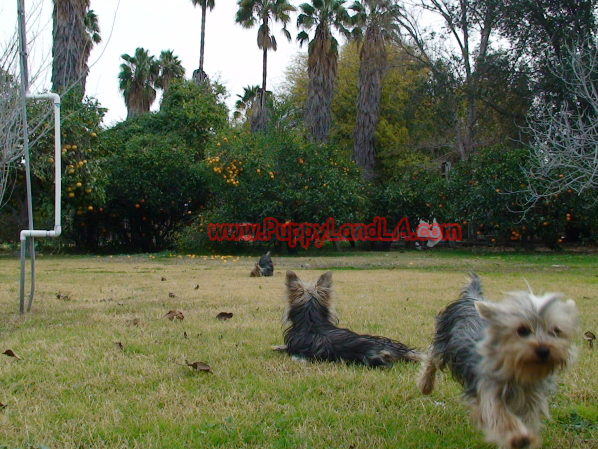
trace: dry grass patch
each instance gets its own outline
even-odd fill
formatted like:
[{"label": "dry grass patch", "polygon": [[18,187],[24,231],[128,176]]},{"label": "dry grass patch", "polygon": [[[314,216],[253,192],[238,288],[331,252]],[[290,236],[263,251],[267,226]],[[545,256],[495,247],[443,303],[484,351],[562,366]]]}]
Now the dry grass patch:
[{"label": "dry grass patch", "polygon": [[[576,300],[582,313],[582,330],[598,330],[595,258],[551,258],[455,255],[392,252],[360,256],[275,258],[275,275],[270,278],[248,278],[256,258],[150,258],[146,256],[38,258],[37,292],[32,313],[18,316],[18,259],[0,259],[0,352],[12,348],[23,360],[0,357],[0,402],[7,405],[0,412],[1,444],[9,448],[45,445],[50,448],[181,448],[198,447],[241,448],[486,448],[480,433],[470,427],[456,384],[444,375],[432,396],[423,398],[415,387],[417,365],[400,363],[386,370],[327,363],[299,363],[268,348],[282,342],[281,322],[284,270],[293,268],[303,280],[314,279],[327,269],[332,269],[340,324],[359,332],[389,336],[424,350],[432,334],[434,314],[455,297],[469,268],[478,270],[490,299],[498,299],[501,291],[525,288],[522,275],[538,290],[562,291]],[[580,361],[565,377],[552,403],[553,420],[544,431],[545,448],[595,448],[598,428],[596,350],[590,351],[579,333]],[[184,363],[201,361],[210,365],[212,373],[195,371]],[[169,321],[164,315],[170,310],[181,310],[185,319]],[[215,319],[218,312],[233,312],[233,317],[224,321]]]}]

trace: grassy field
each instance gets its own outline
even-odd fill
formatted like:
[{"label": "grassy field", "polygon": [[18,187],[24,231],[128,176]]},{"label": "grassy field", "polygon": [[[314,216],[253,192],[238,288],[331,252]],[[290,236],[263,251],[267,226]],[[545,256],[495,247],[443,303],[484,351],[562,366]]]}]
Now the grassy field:
[{"label": "grassy field", "polygon": [[[31,314],[18,315],[19,259],[0,256],[0,353],[11,348],[22,360],[0,355],[0,448],[98,449],[103,448],[341,448],[345,449],[422,448],[488,448],[479,432],[470,425],[468,412],[460,401],[458,385],[445,374],[431,396],[421,396],[415,384],[419,366],[402,362],[386,370],[327,363],[300,363],[269,348],[282,342],[281,314],[285,270],[294,269],[303,280],[314,280],[326,270],[332,270],[337,309],[342,325],[358,332],[389,336],[424,350],[430,342],[435,314],[457,295],[468,270],[474,269],[482,279],[488,299],[500,299],[501,292],[526,288],[524,278],[538,291],[561,291],[578,302],[582,324],[576,340],[581,349],[578,364],[561,378],[559,389],[550,402],[553,420],[545,424],[543,448],[598,448],[598,349],[590,350],[580,335],[587,330],[598,332],[598,256],[590,254],[554,254],[478,253],[451,251],[407,252],[396,251],[322,257],[274,257],[275,275],[269,279],[247,277],[257,257],[141,256],[37,257],[37,291]],[[184,361],[209,363],[212,373],[192,370]],[[182,310],[185,319],[171,321],[163,316],[171,309]],[[228,322],[214,319],[220,311],[235,314]]]}]

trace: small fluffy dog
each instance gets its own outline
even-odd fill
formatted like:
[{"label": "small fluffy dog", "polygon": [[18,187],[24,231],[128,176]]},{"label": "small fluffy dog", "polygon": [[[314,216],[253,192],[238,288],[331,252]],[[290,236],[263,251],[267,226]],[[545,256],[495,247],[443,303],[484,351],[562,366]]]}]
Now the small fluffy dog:
[{"label": "small fluffy dog", "polygon": [[547,395],[554,386],[554,375],[574,362],[576,350],[571,340],[576,331],[578,319],[576,306],[573,300],[561,301],[562,295],[554,293],[536,296],[530,292],[511,293],[503,302],[491,302],[483,299],[480,279],[471,273],[469,283],[462,291],[459,299],[450,304],[436,317],[436,332],[417,384],[423,394],[428,394],[433,390],[436,371],[448,366],[453,376],[465,389],[464,395],[471,408],[474,421],[484,431],[487,441],[506,449],[533,447],[540,445],[539,429],[542,416],[549,416]]},{"label": "small fluffy dog", "polygon": [[320,276],[315,285],[302,282],[294,272],[286,271],[286,309],[283,316],[283,322],[290,324],[284,333],[284,345],[272,347],[274,350],[283,351],[291,355],[307,359],[323,361],[343,361],[375,366],[387,366],[396,360],[421,361],[420,353],[399,342],[383,337],[358,334],[350,330],[337,327],[338,320],[332,304],[332,273],[328,272]]},{"label": "small fluffy dog", "polygon": [[266,254],[262,255],[257,263],[250,273],[250,277],[273,276],[273,263],[270,257],[270,250]]}]

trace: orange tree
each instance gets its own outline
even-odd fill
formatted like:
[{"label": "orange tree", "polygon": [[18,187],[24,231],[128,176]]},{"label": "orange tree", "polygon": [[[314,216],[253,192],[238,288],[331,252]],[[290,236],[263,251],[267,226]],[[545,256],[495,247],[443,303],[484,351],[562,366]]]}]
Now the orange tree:
[{"label": "orange tree", "polygon": [[528,149],[513,149],[497,146],[480,150],[466,160],[454,164],[447,177],[441,176],[438,167],[421,165],[406,167],[401,173],[373,187],[369,215],[385,216],[390,225],[395,225],[404,217],[408,218],[411,226],[416,227],[420,218],[430,221],[435,218],[438,222],[457,223],[462,227],[464,238],[469,230],[475,235],[487,237],[488,243],[519,242],[524,246],[532,246],[537,237],[552,249],[557,249],[564,239],[571,241],[595,240],[598,232],[598,208],[572,191],[567,191],[531,205],[527,203],[528,185],[543,181],[536,179],[527,179],[522,169],[530,164],[530,154]]},{"label": "orange tree", "polygon": [[173,136],[148,135],[135,135],[129,139],[120,150],[119,154],[111,157],[106,192],[107,202],[97,218],[102,225],[99,235],[102,239],[102,243],[110,247],[131,251],[152,252],[168,248],[175,233],[183,226],[205,201],[207,194],[207,188],[202,165],[194,160],[194,150],[182,145],[180,140]]},{"label": "orange tree", "polygon": [[[63,230],[61,238],[57,240],[49,239],[38,241],[42,245],[52,246],[57,243],[72,242],[83,242],[84,238],[76,224],[76,217],[97,210],[105,201],[104,190],[106,177],[102,167],[106,156],[100,137],[101,131],[101,121],[106,111],[95,99],[88,97],[82,99],[75,89],[61,97],[61,126],[62,194],[62,218]],[[54,223],[54,166],[55,168],[53,117],[50,113],[47,118],[47,126],[35,130],[32,138],[31,157],[34,203],[34,212],[36,228],[51,229]],[[33,103],[30,107],[39,108],[43,105]]]},{"label": "orange tree", "polygon": [[305,222],[321,224],[331,217],[338,223],[358,221],[362,219],[366,204],[365,189],[357,167],[345,158],[332,146],[308,142],[298,134],[289,131],[250,134],[245,132],[217,136],[204,162],[211,175],[210,183],[212,192],[206,208],[195,221],[179,238],[179,246],[187,251],[208,247],[214,248],[218,245],[241,246],[247,243],[229,244],[210,241],[206,233],[208,223],[262,223],[265,218],[272,217],[280,223],[290,222],[299,223]]},{"label": "orange tree", "polygon": [[466,161],[459,162],[450,173],[445,194],[451,198],[450,218],[475,225],[475,233],[479,235],[484,234],[492,236],[491,241],[521,241],[524,246],[533,245],[534,238],[538,237],[551,248],[557,249],[564,240],[594,239],[598,228],[598,209],[581,196],[567,191],[528,205],[529,186],[542,182],[541,179],[527,178],[524,173],[524,168],[531,165],[530,151],[525,148],[511,149],[498,146],[483,149]]},{"label": "orange tree", "polygon": [[207,199],[208,191],[205,174],[205,166],[201,163],[206,145],[213,133],[227,125],[227,110],[223,99],[224,90],[214,83],[203,83],[200,87],[189,81],[172,84],[165,93],[160,112],[146,114],[126,121],[105,132],[103,138],[110,154],[105,167],[107,179],[105,206],[90,221],[88,217],[80,217],[87,224],[91,221],[99,224],[98,234],[101,244],[115,250],[140,251],[158,251],[170,248],[177,232],[196,214]]}]

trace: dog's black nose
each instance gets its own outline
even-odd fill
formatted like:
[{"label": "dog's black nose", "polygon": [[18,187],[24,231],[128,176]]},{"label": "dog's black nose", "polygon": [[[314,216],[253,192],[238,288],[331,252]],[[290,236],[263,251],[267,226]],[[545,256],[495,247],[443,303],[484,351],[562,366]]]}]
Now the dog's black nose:
[{"label": "dog's black nose", "polygon": [[549,348],[542,346],[539,347],[535,349],[537,350],[535,351],[537,356],[541,361],[545,361],[549,356],[550,355],[550,351]]}]

